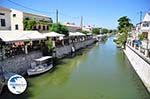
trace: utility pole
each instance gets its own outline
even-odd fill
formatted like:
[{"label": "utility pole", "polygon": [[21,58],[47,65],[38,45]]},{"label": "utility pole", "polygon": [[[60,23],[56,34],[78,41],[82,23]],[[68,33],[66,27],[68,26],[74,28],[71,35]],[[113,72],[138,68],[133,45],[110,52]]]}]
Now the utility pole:
[{"label": "utility pole", "polygon": [[58,8],[56,11],[56,23],[58,23]]},{"label": "utility pole", "polygon": [[82,31],[83,25],[83,16],[81,16],[81,24],[80,22],[81,29]]},{"label": "utility pole", "polygon": [[143,12],[141,10],[140,12],[140,24],[142,21],[142,16]]}]

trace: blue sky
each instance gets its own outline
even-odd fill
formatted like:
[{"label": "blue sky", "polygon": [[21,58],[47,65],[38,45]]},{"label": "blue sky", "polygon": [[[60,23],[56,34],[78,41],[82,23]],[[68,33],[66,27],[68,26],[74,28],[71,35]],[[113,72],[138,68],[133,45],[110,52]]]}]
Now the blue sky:
[{"label": "blue sky", "polygon": [[[117,21],[121,16],[127,16],[131,19],[134,24],[138,23],[140,19],[139,11],[143,11],[143,17],[146,12],[150,11],[150,0],[10,0],[12,1],[20,4],[30,8],[46,12],[42,13],[52,17],[55,22],[55,15],[56,9],[58,9],[60,14],[59,15],[59,21],[62,22],[74,22],[79,25],[80,23],[80,17],[83,16],[83,21],[84,25],[93,25],[101,27],[110,28],[112,29],[117,27],[118,24]],[[12,3],[7,0],[0,0],[0,6],[9,7],[7,8],[12,8],[29,12],[39,13],[40,12],[33,11],[16,5]]]}]

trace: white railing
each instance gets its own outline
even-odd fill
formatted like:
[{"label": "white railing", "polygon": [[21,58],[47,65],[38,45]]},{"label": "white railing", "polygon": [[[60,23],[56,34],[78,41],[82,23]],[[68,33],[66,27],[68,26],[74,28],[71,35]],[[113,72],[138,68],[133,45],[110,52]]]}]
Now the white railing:
[{"label": "white railing", "polygon": [[127,41],[126,45],[129,47],[139,55],[145,59],[150,62],[150,49],[143,48],[142,46],[139,46],[134,43],[131,41]]}]

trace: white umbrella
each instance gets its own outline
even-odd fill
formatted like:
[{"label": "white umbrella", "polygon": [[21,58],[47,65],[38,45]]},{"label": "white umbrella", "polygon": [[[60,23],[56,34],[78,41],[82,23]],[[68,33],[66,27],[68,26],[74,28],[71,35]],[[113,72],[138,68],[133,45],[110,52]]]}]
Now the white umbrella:
[{"label": "white umbrella", "polygon": [[25,32],[25,36],[31,40],[40,40],[45,39],[45,36],[44,36],[40,33],[37,31],[25,31],[24,34]]},{"label": "white umbrella", "polygon": [[92,33],[87,33],[88,36],[92,35]]},{"label": "white umbrella", "polygon": [[69,32],[69,36],[85,36],[85,34],[78,32],[74,32],[76,33]]},{"label": "white umbrella", "polygon": [[65,35],[54,32],[51,32],[47,33],[42,34],[46,37],[61,37],[65,36]]},{"label": "white umbrella", "polygon": [[34,40],[38,40],[45,39],[45,37],[37,31],[0,31],[0,38],[5,42],[14,42],[19,41]]},{"label": "white umbrella", "polygon": [[71,32],[69,32],[69,36],[77,36],[75,33]]},{"label": "white umbrella", "polygon": [[76,32],[77,35],[80,36],[84,36],[86,35],[80,32]]}]

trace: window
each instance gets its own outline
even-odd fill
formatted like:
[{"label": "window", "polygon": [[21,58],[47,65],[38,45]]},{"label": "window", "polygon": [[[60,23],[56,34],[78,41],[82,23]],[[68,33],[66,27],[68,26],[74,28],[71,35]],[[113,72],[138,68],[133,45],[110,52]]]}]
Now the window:
[{"label": "window", "polygon": [[15,28],[17,31],[19,27],[18,28],[18,24],[17,25],[16,23]]},{"label": "window", "polygon": [[43,30],[45,30],[45,26],[43,26]]},{"label": "window", "polygon": [[38,27],[39,31],[41,29],[41,25],[39,25]]},{"label": "window", "polygon": [[6,15],[4,13],[0,13],[0,15]]},{"label": "window", "polygon": [[37,30],[36,25],[35,27],[34,25],[33,30]]},{"label": "window", "polygon": [[16,14],[13,14],[13,17],[16,17]]},{"label": "window", "polygon": [[49,26],[47,26],[47,30],[49,30]]},{"label": "window", "polygon": [[149,27],[149,23],[143,23],[143,27]]},{"label": "window", "polygon": [[31,18],[27,17],[24,19],[28,20]]},{"label": "window", "polygon": [[1,26],[3,27],[7,26],[6,25],[5,19],[1,19]]}]

